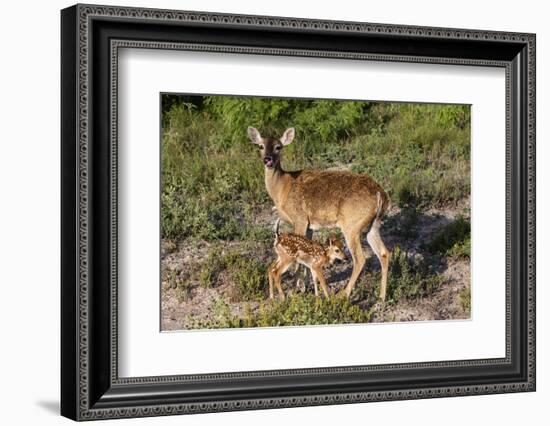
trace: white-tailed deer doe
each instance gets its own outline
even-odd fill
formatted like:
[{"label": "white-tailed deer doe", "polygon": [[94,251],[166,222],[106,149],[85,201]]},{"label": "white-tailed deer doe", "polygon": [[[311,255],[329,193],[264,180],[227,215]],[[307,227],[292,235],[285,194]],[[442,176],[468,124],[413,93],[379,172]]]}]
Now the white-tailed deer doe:
[{"label": "white-tailed deer doe", "polygon": [[380,261],[382,274],[380,292],[380,297],[383,301],[386,296],[387,277],[390,253],[386,248],[380,236],[381,217],[386,212],[390,199],[381,186],[366,174],[356,174],[345,171],[304,170],[288,172],[281,168],[281,152],[283,147],[291,143],[295,135],[294,128],[287,129],[280,139],[263,137],[257,129],[249,126],[248,135],[252,142],[259,146],[265,170],[265,180],[266,188],[278,211],[279,217],[293,226],[295,235],[306,235],[308,228],[314,230],[322,228],[338,227],[342,232],[352,256],[354,265],[351,277],[345,289],[346,295],[350,296],[365,263],[365,257],[361,243],[362,232],[371,224],[366,240]]},{"label": "white-tailed deer doe", "polygon": [[325,297],[329,298],[329,291],[322,269],[331,264],[337,259],[344,260],[343,243],[335,237],[329,237],[326,247],[303,236],[290,233],[279,234],[278,230],[279,226],[279,219],[276,226],[274,247],[278,257],[269,269],[269,295],[272,300],[274,296],[273,289],[273,283],[276,286],[280,296],[284,299],[284,294],[281,284],[281,277],[288,268],[296,262],[307,267],[311,272],[314,284],[315,296],[318,296],[317,280],[319,282],[324,293]]}]

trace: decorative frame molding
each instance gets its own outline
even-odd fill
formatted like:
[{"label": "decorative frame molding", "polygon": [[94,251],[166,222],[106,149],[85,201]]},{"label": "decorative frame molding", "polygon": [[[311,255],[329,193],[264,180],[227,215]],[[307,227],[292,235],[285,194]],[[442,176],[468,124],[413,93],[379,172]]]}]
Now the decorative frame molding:
[{"label": "decorative frame molding", "polygon": [[[62,363],[62,414],[76,420],[81,420],[347,403],[527,391],[535,391],[535,36],[531,34],[300,19],[82,5],[77,5],[62,11]],[[496,359],[386,365],[134,378],[119,379],[117,364],[117,98],[118,49],[124,47],[208,51],[248,54],[307,56],[342,59],[491,66],[506,68],[506,282],[506,358]],[[502,377],[497,381],[494,374],[465,385],[452,385],[455,370],[467,376],[480,368],[502,370]],[[406,386],[403,381],[409,371],[426,371],[433,376],[433,386]],[[200,31],[214,27],[235,36],[236,44],[215,43]],[[324,36],[336,49],[302,45],[298,36],[312,33]],[[274,386],[270,397],[254,397],[254,389],[274,383],[276,378],[285,379],[286,389]],[[235,379],[251,383],[235,394],[223,393],[223,385]],[[336,376],[347,378],[350,384],[341,390],[327,392],[329,382]],[[318,383],[310,390],[300,391],[291,386],[296,377]],[[182,392],[178,397],[167,397],[166,390],[183,389],[187,386],[197,388],[196,395]],[[247,31],[266,35],[262,45],[255,45],[247,40]],[[378,388],[374,381],[382,372],[395,381]],[[356,40],[372,42],[361,52],[353,44]],[[415,46],[416,55],[404,54],[399,46]],[[159,35],[157,41],[139,38],[140,32]],[[177,38],[167,27],[189,30]],[[130,31],[124,26],[130,23],[139,24],[140,29]],[[463,46],[477,47],[467,55]],[[442,47],[453,47],[443,56]],[[289,36],[299,41],[291,44]]]}]

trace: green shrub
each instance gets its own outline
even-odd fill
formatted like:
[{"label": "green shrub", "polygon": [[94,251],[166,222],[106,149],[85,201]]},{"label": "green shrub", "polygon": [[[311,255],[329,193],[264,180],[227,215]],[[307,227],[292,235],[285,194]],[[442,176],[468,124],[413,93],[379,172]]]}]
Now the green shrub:
[{"label": "green shrub", "polygon": [[464,289],[459,293],[459,300],[462,308],[469,316],[471,312],[471,291],[470,287],[468,287]]},{"label": "green shrub", "polygon": [[364,311],[358,306],[351,303],[346,297],[332,297],[328,299],[315,296],[311,294],[291,295],[283,301],[262,301],[256,310],[252,310],[251,305],[245,305],[244,313],[242,317],[231,313],[229,305],[221,299],[215,303],[213,319],[199,322],[190,322],[189,317],[185,322],[185,328],[224,328],[293,326],[362,323],[370,322],[372,311]]},{"label": "green shrub", "polygon": [[225,268],[225,257],[223,253],[222,248],[218,246],[214,246],[209,251],[206,258],[202,263],[199,274],[199,281],[202,286],[209,288],[218,285],[220,275]]},{"label": "green shrub", "polygon": [[299,295],[291,295],[282,301],[267,302],[260,305],[259,311],[256,318],[257,326],[288,326],[355,323],[365,323],[370,321],[371,312],[363,311],[359,306],[352,304],[346,297],[333,296],[328,299],[324,297],[317,297],[310,293]]},{"label": "green shrub", "polygon": [[471,231],[470,222],[460,215],[456,220],[441,228],[435,235],[431,242],[427,244],[425,248],[432,253],[433,253],[457,259],[462,258],[470,258],[471,236]]},{"label": "green shrub", "polygon": [[250,255],[234,252],[227,255],[226,262],[228,272],[232,279],[232,282],[235,287],[239,299],[244,301],[261,300],[265,298],[267,286],[267,269],[264,263]]},{"label": "green shrub", "polygon": [[267,286],[267,270],[265,264],[259,259],[249,252],[233,250],[224,251],[218,246],[214,246],[209,252],[206,259],[202,265],[199,274],[199,280],[201,284],[206,287],[210,287],[217,286],[220,282],[221,278],[224,273],[233,287],[235,299],[241,301],[263,300],[265,298]]},{"label": "green shrub", "polygon": [[[470,192],[470,111],[468,106],[401,104],[376,104],[372,109],[372,115],[378,110],[385,111],[390,118],[378,127],[373,127],[369,133],[364,133],[350,142],[356,148],[350,152],[355,158],[352,170],[359,172],[367,172],[388,190],[393,202],[402,207],[410,205],[421,206],[434,205],[457,201]],[[461,117],[460,126],[451,117],[455,109],[460,111],[455,114]]]},{"label": "green shrub", "polygon": [[[389,273],[387,288],[387,299],[388,303],[394,303],[402,299],[412,299],[425,297],[434,293],[440,286],[442,282],[442,278],[430,263],[425,259],[420,260],[403,251],[398,244],[393,250],[389,269]],[[377,294],[379,290],[377,287]]]},{"label": "green shrub", "polygon": [[226,151],[220,151],[213,142],[217,131],[217,123],[206,111],[198,111],[194,105],[182,104],[173,106],[168,115],[167,124],[163,130],[162,145],[162,177],[161,210],[162,232],[163,238],[178,239],[192,238],[210,241],[242,239],[248,233],[248,226],[259,206],[264,205],[268,198],[264,188],[262,169],[258,161],[251,161],[248,151],[233,149]]},{"label": "green shrub", "polygon": [[223,134],[218,145],[226,149],[232,146],[250,144],[243,131],[249,126],[257,127],[264,136],[279,137],[286,128],[294,127],[300,135],[301,146],[300,153],[314,155],[314,148],[351,136],[363,121],[364,111],[368,109],[370,104],[366,102],[350,101],[263,98],[253,97],[220,97],[213,96],[206,99],[209,112],[221,121],[223,129]]},{"label": "green shrub", "polygon": [[236,315],[232,314],[231,309],[228,303],[219,297],[214,303],[212,310],[212,314],[210,318],[202,318],[191,315],[186,316],[181,323],[181,327],[185,329],[205,329],[228,328],[236,328],[243,327],[244,321]]},{"label": "green shrub", "polygon": [[177,281],[177,283],[176,292],[178,300],[180,303],[188,301],[191,294],[191,281],[187,279],[181,279]]},{"label": "green shrub", "polygon": [[471,236],[469,235],[461,241],[457,241],[447,252],[450,257],[454,259],[470,259],[471,251]]},{"label": "green shrub", "polygon": [[191,293],[192,284],[188,274],[178,269],[171,270],[167,270],[163,271],[163,281],[166,281],[166,286],[171,289],[175,290],[175,294],[177,298],[180,303],[188,301]]}]

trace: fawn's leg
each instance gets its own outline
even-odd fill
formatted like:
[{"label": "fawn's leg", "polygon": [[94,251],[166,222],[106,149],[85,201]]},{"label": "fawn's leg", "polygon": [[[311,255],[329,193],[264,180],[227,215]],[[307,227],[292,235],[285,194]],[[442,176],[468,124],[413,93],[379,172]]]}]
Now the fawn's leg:
[{"label": "fawn's leg", "polygon": [[315,297],[317,297],[319,296],[318,291],[317,279],[318,280],[316,273],[312,270],[311,269],[312,278],[314,285],[314,291]]},{"label": "fawn's leg", "polygon": [[382,274],[379,298],[384,301],[386,297],[387,283],[388,269],[390,257],[390,252],[386,248],[381,238],[379,230],[381,225],[380,219],[375,219],[367,236],[367,240],[374,253],[375,253],[379,260],[381,265],[381,276]]},{"label": "fawn's leg", "polygon": [[[312,269],[312,273],[314,282],[318,280],[320,284],[324,294],[327,299],[329,298],[329,290],[321,268],[313,265]],[[317,292],[316,295],[317,297]]]},{"label": "fawn's leg", "polygon": [[285,298],[284,292],[281,285],[281,277],[286,271],[293,262],[291,259],[280,259],[277,266],[273,270],[273,280],[281,298],[281,300]]},{"label": "fawn's leg", "polygon": [[274,275],[275,271],[277,268],[279,261],[277,260],[270,265],[268,270],[269,290],[269,298],[272,299],[274,298],[273,285],[274,279]]},{"label": "fawn's leg", "polygon": [[[307,268],[297,262],[295,272],[298,272],[296,282],[296,289],[302,292],[305,292],[308,282]],[[304,222],[298,222],[294,224],[294,233],[298,235],[304,236],[309,239],[312,239],[313,231],[309,227],[308,221]]]},{"label": "fawn's leg", "polygon": [[345,239],[353,259],[353,271],[345,290],[347,297],[350,297],[356,282],[365,264],[365,256],[361,244],[361,240],[362,226],[354,226],[356,227],[342,229]]}]

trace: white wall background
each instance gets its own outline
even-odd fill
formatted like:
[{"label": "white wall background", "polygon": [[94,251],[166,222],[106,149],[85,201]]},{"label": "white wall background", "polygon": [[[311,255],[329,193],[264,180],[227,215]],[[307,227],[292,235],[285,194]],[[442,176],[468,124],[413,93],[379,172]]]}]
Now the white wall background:
[{"label": "white wall background", "polygon": [[[2,4],[0,84],[0,339],[0,395],[2,424],[69,424],[68,420],[58,416],[59,396],[59,203],[59,120],[60,9],[73,4],[67,1],[53,0],[48,2],[26,1]],[[544,118],[550,114],[548,83],[550,72],[550,30],[543,1],[481,1],[463,0],[444,4],[440,1],[408,1],[360,2],[356,0],[322,1],[281,0],[266,2],[247,0],[125,0],[115,1],[103,0],[105,4],[346,20],[419,25],[533,32],[537,33],[538,185],[538,289],[537,293],[538,305],[538,389],[536,393],[363,404],[148,419],[118,420],[119,424],[163,424],[218,425],[297,424],[301,422],[330,425],[346,423],[428,425],[471,425],[483,421],[498,425],[543,424],[548,416],[547,404],[550,399],[550,376],[548,343],[550,338],[549,292],[545,285],[549,278],[549,225],[543,221],[550,213],[550,197],[546,189],[550,181],[550,171],[545,163],[549,156],[548,138],[550,126]]]}]

